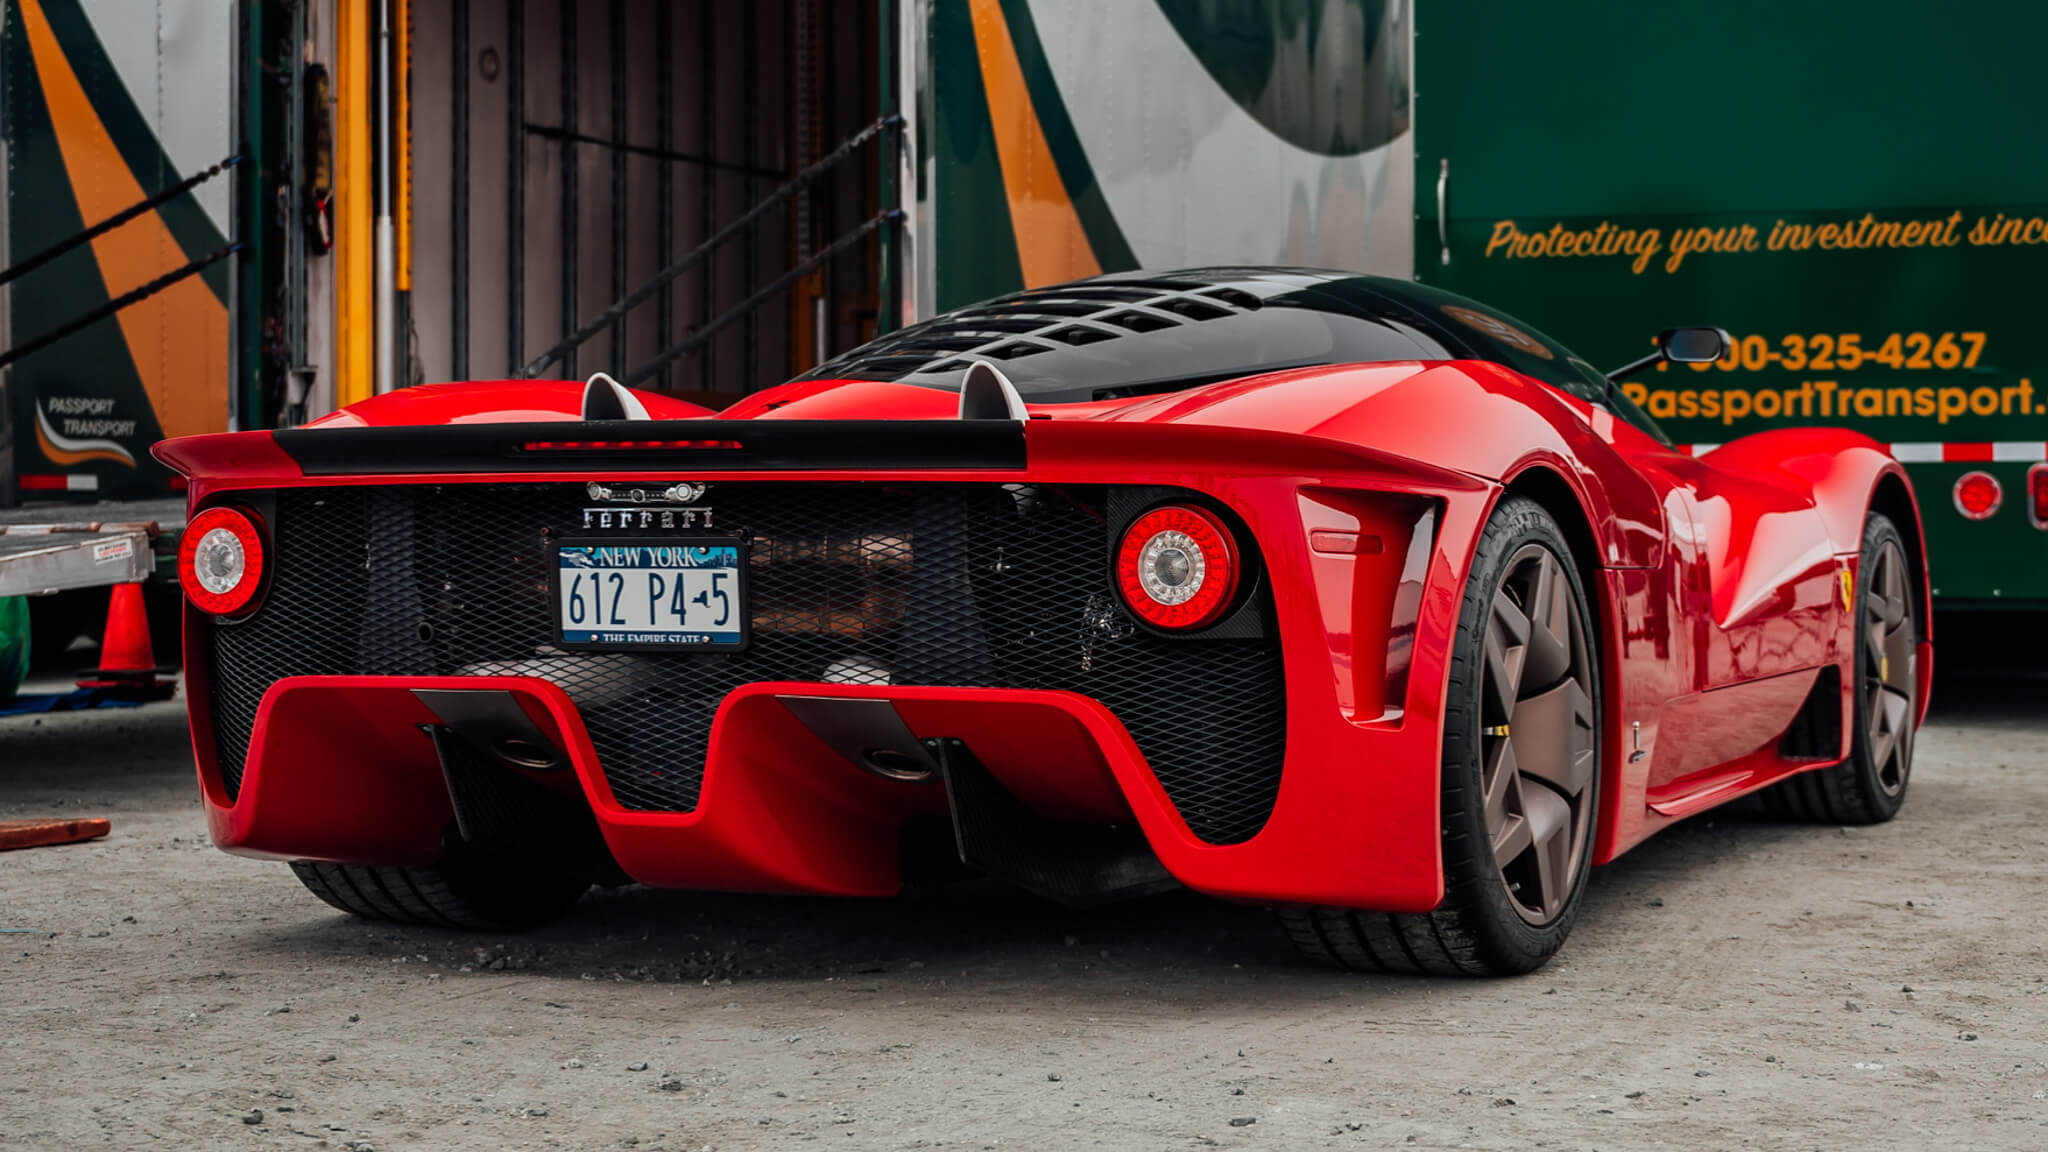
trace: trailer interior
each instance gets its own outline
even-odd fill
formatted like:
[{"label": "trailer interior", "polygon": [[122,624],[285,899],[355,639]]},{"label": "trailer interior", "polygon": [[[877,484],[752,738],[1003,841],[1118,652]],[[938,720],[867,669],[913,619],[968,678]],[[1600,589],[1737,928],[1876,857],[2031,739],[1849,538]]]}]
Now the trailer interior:
[{"label": "trailer interior", "polygon": [[898,238],[890,208],[900,135],[886,105],[889,0],[581,0],[263,0],[264,70],[273,76],[259,134],[272,155],[260,159],[286,226],[261,260],[269,353],[265,422],[288,424],[379,390],[447,379],[582,378],[599,370],[629,384],[721,400],[781,381],[888,324],[886,281]]}]

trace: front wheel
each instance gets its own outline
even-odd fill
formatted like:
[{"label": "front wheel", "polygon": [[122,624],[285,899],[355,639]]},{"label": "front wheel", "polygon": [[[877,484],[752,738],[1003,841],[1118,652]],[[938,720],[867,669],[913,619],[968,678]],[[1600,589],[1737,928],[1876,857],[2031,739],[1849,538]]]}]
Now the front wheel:
[{"label": "front wheel", "polygon": [[1587,599],[1570,548],[1554,518],[1534,500],[1509,495],[1498,506],[1479,541],[1454,640],[1445,707],[1442,774],[1442,841],[1447,893],[1439,908],[1424,914],[1387,914],[1326,907],[1286,909],[1282,921],[1299,948],[1314,958],[1353,969],[1455,975],[1508,975],[1532,971],[1548,961],[1570,932],[1589,873],[1597,805],[1600,697],[1598,652]]}]

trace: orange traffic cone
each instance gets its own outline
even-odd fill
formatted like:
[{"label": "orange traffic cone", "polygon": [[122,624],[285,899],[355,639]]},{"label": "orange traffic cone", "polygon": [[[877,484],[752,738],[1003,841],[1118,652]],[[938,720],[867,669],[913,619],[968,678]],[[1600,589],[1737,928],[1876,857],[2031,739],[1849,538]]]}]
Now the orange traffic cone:
[{"label": "orange traffic cone", "polygon": [[144,700],[168,699],[175,691],[175,682],[164,675],[174,670],[156,664],[141,584],[125,583],[112,586],[108,617],[101,649],[101,666],[84,673],[77,683],[80,688],[97,688],[123,699]]}]

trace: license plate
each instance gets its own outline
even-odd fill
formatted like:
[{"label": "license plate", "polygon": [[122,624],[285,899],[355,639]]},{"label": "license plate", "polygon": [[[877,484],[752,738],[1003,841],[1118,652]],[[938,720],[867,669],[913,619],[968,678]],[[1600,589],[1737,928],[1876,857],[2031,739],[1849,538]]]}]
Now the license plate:
[{"label": "license plate", "polygon": [[747,641],[745,551],[731,538],[685,538],[659,540],[571,540],[556,544],[555,604],[557,642],[562,648],[580,650],[722,651],[743,648]]}]

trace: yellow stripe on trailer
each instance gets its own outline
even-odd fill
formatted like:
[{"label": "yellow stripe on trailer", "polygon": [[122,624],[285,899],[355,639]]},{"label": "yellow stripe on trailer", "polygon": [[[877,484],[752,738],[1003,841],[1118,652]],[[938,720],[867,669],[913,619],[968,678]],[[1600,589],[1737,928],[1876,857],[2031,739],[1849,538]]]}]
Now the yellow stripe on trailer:
[{"label": "yellow stripe on trailer", "polygon": [[338,407],[367,399],[374,390],[373,220],[372,109],[373,16],[375,0],[336,0],[335,151],[334,207],[336,328],[335,333],[335,396]]},{"label": "yellow stripe on trailer", "polygon": [[396,246],[395,290],[400,293],[412,291],[412,228],[413,224],[411,86],[413,26],[411,0],[392,0],[394,5],[393,90],[395,146],[393,152],[395,171],[393,186]]}]

